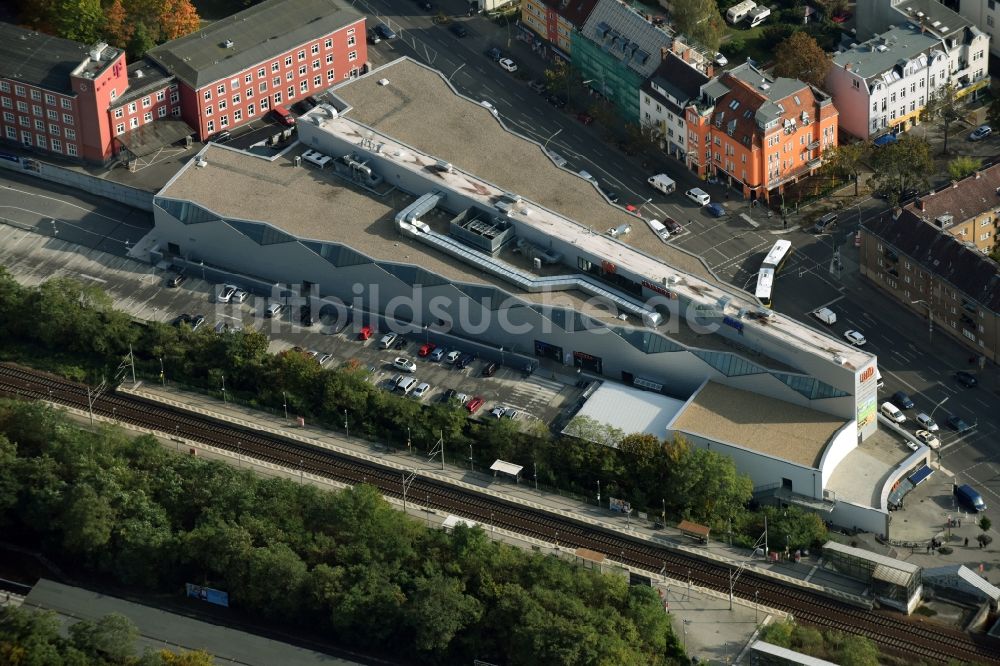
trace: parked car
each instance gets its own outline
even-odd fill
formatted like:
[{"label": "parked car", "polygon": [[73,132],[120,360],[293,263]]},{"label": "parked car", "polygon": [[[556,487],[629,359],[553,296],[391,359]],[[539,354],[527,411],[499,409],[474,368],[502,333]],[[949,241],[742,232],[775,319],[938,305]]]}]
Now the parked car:
[{"label": "parked car", "polygon": [[464,38],[468,35],[468,31],[466,27],[459,23],[453,23],[449,29],[454,35],[460,38]]},{"label": "parked car", "polygon": [[494,376],[498,368],[498,364],[494,362],[491,362],[483,367],[481,375],[484,377],[490,377]]},{"label": "parked car", "polygon": [[992,132],[992,128],[988,125],[984,124],[985,125],[981,125],[971,132],[969,136],[969,140],[974,141],[978,141],[984,139],[989,136]]},{"label": "parked car", "polygon": [[429,357],[431,361],[438,362],[442,360],[445,355],[447,351],[445,348],[437,348],[431,353]]},{"label": "parked car", "polygon": [[231,133],[227,130],[223,130],[212,135],[208,137],[207,142],[224,143],[231,139]]},{"label": "parked car", "polygon": [[418,399],[422,399],[431,391],[431,387],[427,382],[422,382],[416,386],[412,394],[414,398]]},{"label": "parked car", "polygon": [[861,332],[854,330],[849,330],[844,333],[845,339],[851,344],[859,347],[865,345],[867,341],[865,337]]},{"label": "parked car", "polygon": [[248,292],[241,288],[238,288],[233,294],[231,300],[232,302],[241,303],[245,302],[248,297]]},{"label": "parked car", "polygon": [[456,350],[451,350],[453,351],[448,352],[444,360],[446,363],[453,364],[458,360],[462,353]]},{"label": "parked car", "polygon": [[959,415],[951,415],[947,420],[948,425],[960,435],[964,434],[974,429],[976,425],[971,425],[965,421]]},{"label": "parked car", "polygon": [[593,116],[585,112],[581,112],[576,115],[578,121],[585,125],[591,125],[594,121]]},{"label": "parked car", "polygon": [[284,307],[281,303],[270,303],[264,311],[264,318],[273,318],[279,316],[282,311],[283,311]]},{"label": "parked car", "polygon": [[930,431],[921,429],[915,432],[915,436],[926,445],[933,450],[936,450],[940,448],[940,439]]},{"label": "parked car", "polygon": [[549,104],[559,109],[563,109],[567,105],[567,101],[565,97],[558,95],[553,94],[548,96],[547,100]]},{"label": "parked car", "polygon": [[819,217],[813,227],[813,233],[823,233],[832,230],[836,225],[839,216],[837,213],[831,212]]},{"label": "parked car", "polygon": [[898,424],[900,424],[906,421],[905,415],[893,404],[887,401],[880,406],[880,410],[884,416]]},{"label": "parked car", "polygon": [[205,315],[197,314],[192,318],[190,322],[192,330],[195,331],[203,325],[206,320]]},{"label": "parked car", "polygon": [[661,221],[666,228],[672,236],[682,233],[684,229],[682,225],[673,219],[667,216],[665,216]]},{"label": "parked car", "polygon": [[374,328],[370,325],[366,325],[361,328],[358,337],[358,341],[367,341],[373,336],[374,332]]},{"label": "parked car", "polygon": [[966,371],[959,371],[955,373],[955,378],[959,383],[968,388],[977,387],[978,381],[975,375]]},{"label": "parked car", "polygon": [[395,39],[397,35],[389,26],[384,23],[380,23],[375,26],[375,31],[382,39],[389,40]]},{"label": "parked car", "polygon": [[301,308],[299,321],[301,325],[305,327],[310,327],[314,324],[314,320],[312,315],[311,308],[306,306]]},{"label": "parked car", "polygon": [[406,348],[409,344],[409,340],[403,336],[399,336],[395,344],[394,349],[397,350],[402,350]]},{"label": "parked car", "polygon": [[479,408],[481,408],[485,401],[483,397],[477,396],[467,402],[465,405],[466,410],[471,414],[475,413]]},{"label": "parked car", "polygon": [[455,399],[458,394],[455,389],[448,389],[444,391],[441,397],[441,401],[445,403],[449,402],[453,399]]},{"label": "parked car", "polygon": [[323,353],[319,356],[318,361],[321,366],[326,365],[334,356],[330,353]]},{"label": "parked car", "polygon": [[226,284],[221,289],[219,293],[217,298],[218,302],[229,303],[238,288],[234,285]]},{"label": "parked car", "polygon": [[396,357],[393,362],[393,367],[404,372],[412,373],[416,371],[417,367],[413,361],[404,357]]},{"label": "parked car", "polygon": [[936,432],[940,429],[935,421],[930,416],[922,412],[917,414],[916,420],[920,426],[931,432]]},{"label": "parked car", "polygon": [[606,197],[610,202],[615,204],[619,203],[620,199],[620,192],[613,190],[603,190]]},{"label": "parked car", "polygon": [[481,100],[480,105],[488,110],[494,117],[498,117],[498,111],[494,105],[490,102],[486,100]]},{"label": "parked car", "polygon": [[186,313],[182,313],[173,319],[171,323],[174,327],[179,327],[183,324],[190,323],[192,319],[191,315]]},{"label": "parked car", "polygon": [[381,42],[381,38],[378,33],[374,28],[368,28],[367,34],[369,42],[373,44],[377,44]]},{"label": "parked car", "polygon": [[903,391],[898,391],[893,394],[891,399],[893,403],[902,409],[911,409],[915,406],[913,401],[907,393]]},{"label": "parked car", "polygon": [[417,354],[421,357],[428,357],[436,348],[436,344],[427,342],[429,343],[422,344]]},{"label": "parked car", "polygon": [[516,419],[519,413],[515,408],[508,407],[505,412],[505,416],[509,419],[513,420]]},{"label": "parked car", "polygon": [[396,334],[391,332],[384,335],[380,340],[379,345],[381,349],[388,349],[393,346],[396,340],[397,336]]},{"label": "parked car", "polygon": [[279,123],[287,127],[291,127],[295,125],[295,117],[286,106],[276,106],[272,109],[272,113]]},{"label": "parked car", "polygon": [[516,72],[518,68],[516,64],[512,59],[508,58],[501,58],[498,62],[501,68],[510,73]]},{"label": "parked car", "polygon": [[972,486],[965,484],[961,485],[953,484],[953,493],[960,503],[964,505],[972,511],[977,512],[982,512],[986,511],[987,507],[979,492],[975,490]]},{"label": "parked car", "polygon": [[506,408],[501,405],[497,405],[490,411],[490,416],[499,419],[505,414]]},{"label": "parked car", "polygon": [[710,194],[699,188],[691,188],[685,192],[685,196],[700,206],[704,206],[710,204]]},{"label": "parked car", "polygon": [[456,367],[460,369],[464,369],[475,360],[476,356],[470,353],[463,353],[459,358],[456,363]]},{"label": "parked car", "polygon": [[705,207],[709,214],[717,218],[725,216],[727,211],[722,203],[714,202]]},{"label": "parked car", "polygon": [[177,272],[168,279],[166,283],[168,287],[173,288],[177,288],[186,281],[187,277],[183,272]]},{"label": "parked car", "polygon": [[463,393],[459,393],[453,397],[463,406],[467,404],[472,397],[468,395]]},{"label": "parked car", "polygon": [[720,52],[716,52],[714,55],[714,61],[717,66],[721,67],[725,67],[728,63],[728,59]]},{"label": "parked car", "polygon": [[539,94],[543,94],[547,92],[548,87],[544,80],[535,80],[529,82],[529,88],[535,92]]}]

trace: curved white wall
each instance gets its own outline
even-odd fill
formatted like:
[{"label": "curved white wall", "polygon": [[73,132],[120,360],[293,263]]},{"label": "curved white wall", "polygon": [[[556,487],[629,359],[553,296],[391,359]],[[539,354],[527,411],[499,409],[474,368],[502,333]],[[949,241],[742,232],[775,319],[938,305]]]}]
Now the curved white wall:
[{"label": "curved white wall", "polygon": [[821,483],[824,490],[830,478],[838,466],[850,452],[857,448],[857,423],[852,420],[840,429],[834,436],[821,457],[820,466],[822,477]]}]

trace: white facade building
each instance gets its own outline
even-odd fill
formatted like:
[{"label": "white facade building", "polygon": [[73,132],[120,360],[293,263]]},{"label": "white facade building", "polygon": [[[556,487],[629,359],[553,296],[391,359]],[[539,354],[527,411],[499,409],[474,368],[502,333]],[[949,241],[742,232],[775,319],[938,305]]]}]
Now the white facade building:
[{"label": "white facade building", "polygon": [[[684,58],[671,52],[664,54],[663,60],[655,72],[640,88],[640,120],[643,125],[651,128],[664,149],[682,161],[687,151],[685,110],[689,104],[697,100],[701,86],[708,81],[709,77]],[[684,53],[692,53],[690,49]]]},{"label": "white facade building", "polygon": [[994,35],[1000,25],[1000,0],[961,0],[958,12],[961,16],[986,33],[990,38],[990,52],[995,55],[1000,56],[1000,44],[994,39]]},{"label": "white facade building", "polygon": [[905,131],[917,123],[920,113],[931,96],[942,87],[951,82],[963,95],[988,85],[987,60],[989,37],[973,27],[963,28],[959,37],[942,37],[918,23],[907,21],[890,28],[834,56],[826,81],[826,88],[832,95],[840,116],[840,128],[856,137],[866,138],[894,131]]}]

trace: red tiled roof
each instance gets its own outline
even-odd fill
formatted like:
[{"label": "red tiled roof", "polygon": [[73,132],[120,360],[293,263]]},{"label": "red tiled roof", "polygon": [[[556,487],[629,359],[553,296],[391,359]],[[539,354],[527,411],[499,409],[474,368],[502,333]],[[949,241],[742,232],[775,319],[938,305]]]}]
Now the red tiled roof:
[{"label": "red tiled roof", "polygon": [[986,211],[1000,208],[1000,196],[997,191],[1000,186],[1000,163],[982,170],[976,174],[966,178],[952,186],[945,187],[936,192],[920,196],[913,202],[904,207],[904,210],[931,221],[942,215],[951,214],[955,223],[961,223]]},{"label": "red tiled roof", "polygon": [[552,0],[550,5],[565,19],[576,27],[582,27],[597,4],[598,0],[568,0],[563,7],[563,0]]}]

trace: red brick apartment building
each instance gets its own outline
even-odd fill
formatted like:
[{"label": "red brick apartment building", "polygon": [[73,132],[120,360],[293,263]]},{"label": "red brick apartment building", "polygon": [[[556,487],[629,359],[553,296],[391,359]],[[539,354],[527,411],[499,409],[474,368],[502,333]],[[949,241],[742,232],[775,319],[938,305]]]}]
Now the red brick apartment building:
[{"label": "red brick apartment building", "polygon": [[191,135],[200,141],[217,131],[235,128],[267,113],[277,106],[287,105],[359,73],[367,62],[364,17],[341,0],[268,0],[181,38],[151,50],[142,61],[126,65],[125,52],[102,43],[91,47],[0,22],[0,135],[7,143],[95,163],[107,163],[123,151],[172,142]]}]

